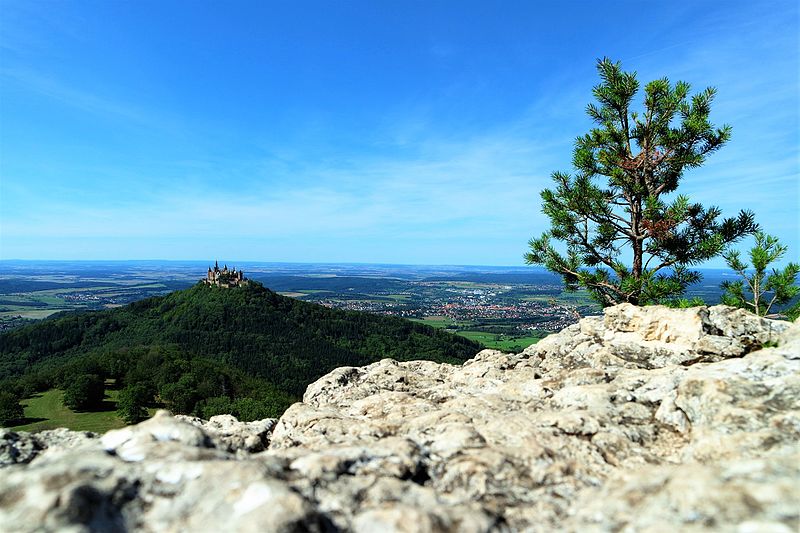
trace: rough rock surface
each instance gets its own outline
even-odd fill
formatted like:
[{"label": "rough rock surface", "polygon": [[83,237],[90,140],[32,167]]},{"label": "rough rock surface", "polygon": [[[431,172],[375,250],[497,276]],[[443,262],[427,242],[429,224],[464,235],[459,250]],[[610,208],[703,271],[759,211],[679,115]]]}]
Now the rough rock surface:
[{"label": "rough rock surface", "polygon": [[295,404],[276,422],[241,423],[230,417],[215,417],[208,422],[161,412],[151,420],[95,438],[78,439],[76,448],[48,443],[35,435],[0,433],[0,460],[13,464],[0,471],[0,530],[285,531],[674,531],[797,531],[800,526],[800,324],[770,321],[725,306],[679,310],[621,305],[584,320],[516,355],[486,350],[461,366],[386,360],[361,368],[339,368],[308,387],[302,403]]},{"label": "rough rock surface", "polygon": [[0,428],[0,467],[20,463],[28,463],[38,456],[46,452],[51,455],[84,446],[91,445],[93,440],[98,438],[97,434],[91,432],[73,431],[63,428],[42,431],[37,433],[16,432]]},{"label": "rough rock surface", "polygon": [[275,419],[267,419],[250,422],[241,422],[231,415],[220,415],[211,417],[208,421],[195,417],[177,415],[176,418],[187,422],[198,427],[210,436],[216,447],[223,448],[232,453],[257,453],[265,450],[269,444],[269,438],[277,422]]}]

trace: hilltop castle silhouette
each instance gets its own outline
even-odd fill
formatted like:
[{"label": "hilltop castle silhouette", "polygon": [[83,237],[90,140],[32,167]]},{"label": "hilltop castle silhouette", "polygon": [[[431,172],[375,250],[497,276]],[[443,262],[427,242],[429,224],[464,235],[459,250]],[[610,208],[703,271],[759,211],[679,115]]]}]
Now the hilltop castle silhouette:
[{"label": "hilltop castle silhouette", "polygon": [[209,266],[207,273],[207,277],[202,281],[208,285],[214,285],[228,288],[246,284],[248,280],[245,278],[242,270],[237,271],[235,267],[231,270],[229,270],[226,263],[222,269],[219,268],[218,261],[216,261],[213,269]]}]

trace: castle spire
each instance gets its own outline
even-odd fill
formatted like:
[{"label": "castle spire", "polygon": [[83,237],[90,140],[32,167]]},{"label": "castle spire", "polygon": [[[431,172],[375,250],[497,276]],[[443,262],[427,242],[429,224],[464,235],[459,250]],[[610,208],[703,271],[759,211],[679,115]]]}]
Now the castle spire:
[{"label": "castle spire", "polygon": [[237,270],[236,267],[229,268],[226,263],[222,269],[219,268],[218,260],[215,260],[214,269],[209,266],[207,276],[205,280],[202,280],[208,285],[214,285],[226,288],[240,286],[248,283],[248,280],[244,276],[244,272],[241,270]]}]

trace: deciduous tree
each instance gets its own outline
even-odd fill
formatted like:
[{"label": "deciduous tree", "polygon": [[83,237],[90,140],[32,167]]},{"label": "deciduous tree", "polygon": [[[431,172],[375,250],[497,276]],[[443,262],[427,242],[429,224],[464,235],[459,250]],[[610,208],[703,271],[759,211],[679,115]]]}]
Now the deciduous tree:
[{"label": "deciduous tree", "polygon": [[23,409],[19,402],[19,397],[7,391],[0,391],[0,426],[6,425],[12,422],[23,418]]},{"label": "deciduous tree", "polygon": [[148,417],[148,412],[146,407],[153,399],[153,393],[150,387],[144,383],[132,383],[120,391],[117,403],[117,414],[128,424],[135,424]]},{"label": "deciduous tree", "polygon": [[73,378],[71,383],[64,392],[63,401],[64,405],[73,410],[87,410],[98,406],[102,403],[104,396],[104,381],[101,376],[94,374],[78,375]]}]

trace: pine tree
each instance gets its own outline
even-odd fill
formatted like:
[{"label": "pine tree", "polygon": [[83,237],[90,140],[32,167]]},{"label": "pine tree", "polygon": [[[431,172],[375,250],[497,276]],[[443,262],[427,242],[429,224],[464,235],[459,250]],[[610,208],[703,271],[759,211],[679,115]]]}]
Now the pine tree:
[{"label": "pine tree", "polygon": [[747,309],[761,316],[766,316],[774,305],[782,305],[788,303],[800,293],[800,288],[795,284],[795,280],[800,271],[800,264],[791,262],[781,270],[774,269],[767,275],[766,268],[772,263],[781,259],[787,251],[787,247],[781,244],[777,237],[759,231],[755,235],[755,245],[749,251],[751,266],[743,262],[737,250],[728,250],[723,255],[728,266],[742,278],[736,281],[725,281],[720,285],[725,291],[721,299],[724,304]]},{"label": "pine tree", "polygon": [[[752,213],[742,210],[737,217],[720,220],[721,210],[716,207],[705,208],[680,194],[668,201],[667,196],[675,192],[686,170],[701,166],[708,155],[720,148],[730,137],[731,127],[715,128],[709,121],[710,107],[716,92],[712,87],[690,97],[690,85],[682,81],[672,84],[665,78],[652,81],[644,88],[644,110],[641,114],[631,111],[631,104],[639,89],[636,73],[622,72],[621,65],[606,58],[599,61],[597,67],[602,82],[592,90],[598,104],[588,104],[587,112],[598,126],[576,140],[573,157],[574,175],[556,171],[552,177],[557,186],[542,192],[543,210],[552,223],[549,231],[529,241],[530,251],[525,255],[526,263],[542,265],[562,276],[569,290],[584,286],[603,307],[628,302],[638,305],[661,302],[679,297],[690,284],[700,281],[700,274],[688,268],[721,254],[725,246],[758,229]],[[563,241],[567,244],[565,254],[556,249],[551,240]]]}]

